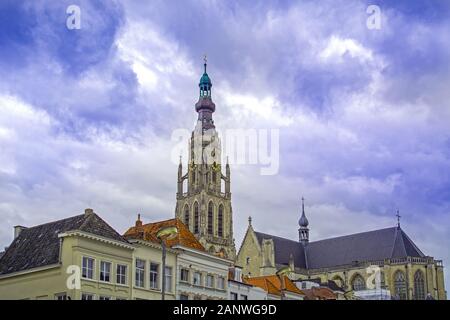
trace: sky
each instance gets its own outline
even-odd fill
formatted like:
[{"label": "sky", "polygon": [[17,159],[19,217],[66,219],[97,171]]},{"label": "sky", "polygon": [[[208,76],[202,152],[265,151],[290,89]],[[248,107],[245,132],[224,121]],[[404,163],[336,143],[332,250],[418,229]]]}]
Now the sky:
[{"label": "sky", "polygon": [[[172,154],[176,144],[171,136],[176,129],[193,130],[196,120],[194,105],[198,98],[198,82],[203,71],[203,54],[208,55],[208,73],[213,82],[212,95],[216,104],[215,123],[219,132],[233,129],[279,130],[279,170],[274,175],[262,175],[259,164],[231,164],[234,233],[238,249],[248,224],[249,215],[256,230],[296,240],[303,195],[312,240],[394,226],[397,222],[396,210],[400,210],[401,226],[424,253],[450,264],[450,39],[450,1],[262,1],[221,1],[215,0],[153,1],[28,1],[2,0],[0,4],[0,218],[0,248],[7,247],[12,240],[14,225],[31,226],[79,214],[90,207],[121,233],[133,224],[139,212],[145,222],[174,218],[177,168]],[[68,29],[66,8],[76,4],[80,9],[80,29]],[[379,28],[368,28],[368,5],[377,5],[381,15]],[[450,286],[450,274],[446,268],[446,284]]]}]

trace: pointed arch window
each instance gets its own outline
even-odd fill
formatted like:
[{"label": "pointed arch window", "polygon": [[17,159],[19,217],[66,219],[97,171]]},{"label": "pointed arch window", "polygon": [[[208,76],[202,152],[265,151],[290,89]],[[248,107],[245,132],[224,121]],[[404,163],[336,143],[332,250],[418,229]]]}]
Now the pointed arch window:
[{"label": "pointed arch window", "polygon": [[197,202],[195,202],[194,205],[194,233],[199,233],[199,207]]},{"label": "pointed arch window", "polygon": [[186,204],[184,208],[184,223],[189,229],[190,217],[189,206]]},{"label": "pointed arch window", "polygon": [[424,300],[425,298],[425,285],[423,272],[421,270],[417,270],[415,274],[414,275],[414,295],[416,300]]},{"label": "pointed arch window", "polygon": [[381,286],[383,289],[386,288],[385,278],[385,274],[384,271],[381,271],[380,277],[381,279],[380,278],[381,282]]},{"label": "pointed arch window", "polygon": [[208,207],[208,225],[207,223],[208,229],[207,228],[208,234],[213,235],[213,203],[211,202],[209,202]]},{"label": "pointed arch window", "polygon": [[358,291],[365,290],[366,288],[365,282],[363,277],[360,275],[358,274],[353,278],[352,283],[352,288],[354,291]]},{"label": "pointed arch window", "polygon": [[220,204],[218,212],[218,235],[219,237],[223,237],[223,212],[224,208],[222,204]]},{"label": "pointed arch window", "polygon": [[406,280],[405,275],[402,271],[398,270],[394,275],[394,290],[396,298],[400,300],[405,300],[407,299],[406,290]]},{"label": "pointed arch window", "polygon": [[339,276],[335,276],[333,279],[333,280],[336,284],[338,287],[342,288],[344,286],[344,282],[342,278]]}]

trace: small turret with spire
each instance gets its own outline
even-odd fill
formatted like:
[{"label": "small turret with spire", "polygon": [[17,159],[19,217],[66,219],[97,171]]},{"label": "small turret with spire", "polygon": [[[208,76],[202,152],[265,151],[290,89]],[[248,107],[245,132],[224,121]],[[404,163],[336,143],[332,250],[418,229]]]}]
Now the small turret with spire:
[{"label": "small turret with spire", "polygon": [[205,54],[204,61],[204,72],[200,79],[199,86],[200,92],[199,99],[195,106],[195,108],[198,113],[198,119],[203,125],[204,130],[215,128],[214,123],[212,116],[215,110],[215,105],[212,100],[211,95],[212,82],[207,72],[207,59]]},{"label": "small turret with spire", "polygon": [[299,220],[299,230],[298,228],[299,234],[299,241],[304,245],[306,245],[309,241],[309,229],[308,227],[309,223],[307,217],[306,219],[304,204],[304,199],[302,196],[302,214]]}]

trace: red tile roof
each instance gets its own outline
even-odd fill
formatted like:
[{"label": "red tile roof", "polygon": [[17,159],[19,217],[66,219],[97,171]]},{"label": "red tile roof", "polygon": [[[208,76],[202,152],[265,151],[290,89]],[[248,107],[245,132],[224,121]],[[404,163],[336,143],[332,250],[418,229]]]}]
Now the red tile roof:
[{"label": "red tile roof", "polygon": [[170,247],[177,245],[179,245],[203,251],[206,249],[203,246],[190,231],[180,220],[176,218],[152,223],[144,224],[143,225],[139,218],[137,219],[135,227],[131,227],[124,233],[124,237],[128,239],[139,239],[156,243],[160,243],[156,236],[157,232],[162,228],[167,227],[176,227],[178,231],[177,235],[172,239],[167,240],[167,246]]},{"label": "red tile roof", "polygon": [[[264,289],[268,293],[277,295],[281,296],[281,291],[282,285],[280,279],[277,275],[269,275],[271,276],[249,277],[244,277],[244,282]],[[285,287],[285,291],[294,293],[299,294],[303,294],[303,292],[297,288],[295,284],[286,276],[284,276]]]},{"label": "red tile roof", "polygon": [[311,289],[307,289],[301,290],[305,293],[307,301],[308,300],[336,300],[337,298],[336,294],[330,289],[325,287],[312,287]]}]

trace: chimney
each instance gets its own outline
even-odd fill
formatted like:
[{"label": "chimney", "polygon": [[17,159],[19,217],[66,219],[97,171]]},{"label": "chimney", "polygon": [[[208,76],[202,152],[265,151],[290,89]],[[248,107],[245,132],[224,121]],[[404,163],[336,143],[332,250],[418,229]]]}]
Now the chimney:
[{"label": "chimney", "polygon": [[27,229],[27,227],[22,226],[18,225],[16,226],[14,226],[14,239],[16,239],[24,229]]},{"label": "chimney", "polygon": [[94,213],[93,209],[89,208],[87,208],[86,210],[85,208],[85,213],[84,213],[86,217],[92,214],[94,214]]},{"label": "chimney", "polygon": [[140,214],[138,214],[138,217],[135,223],[135,227],[142,227],[143,223],[142,223]]}]

